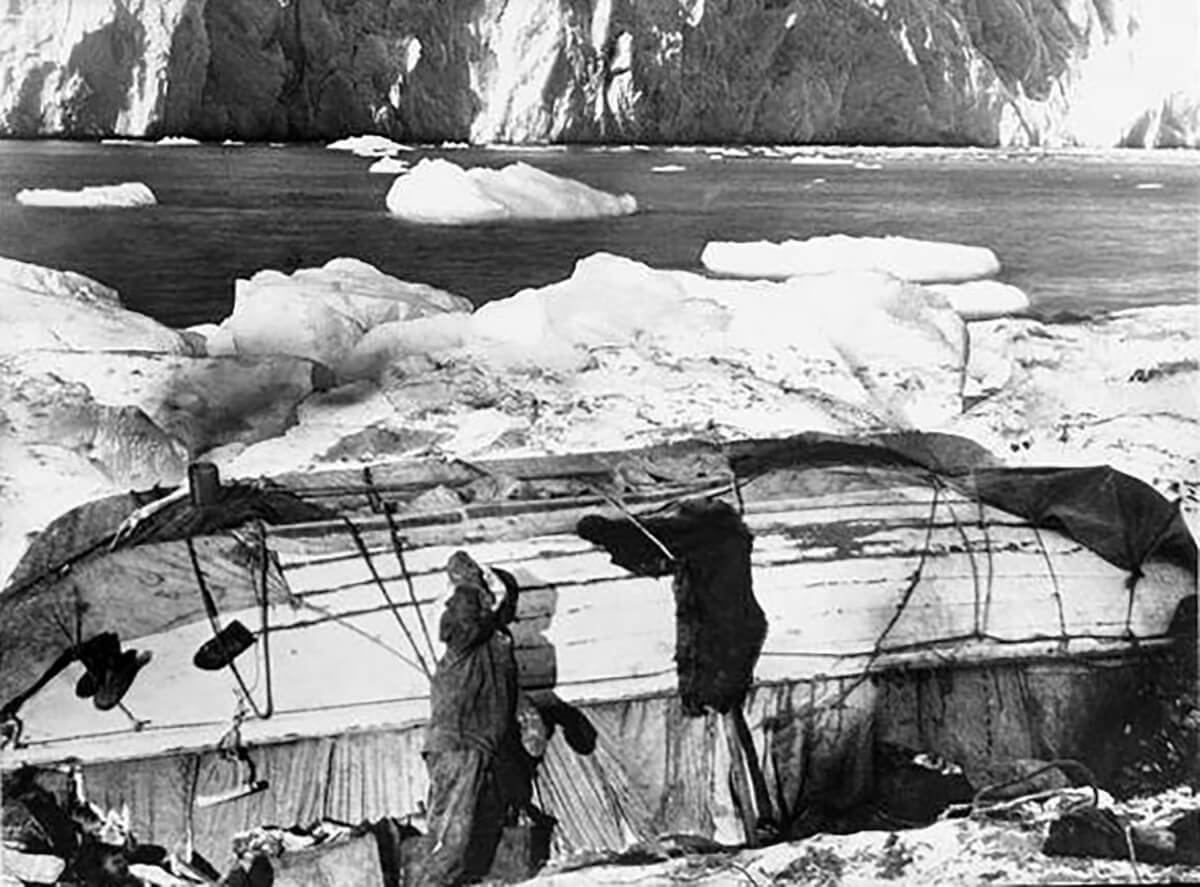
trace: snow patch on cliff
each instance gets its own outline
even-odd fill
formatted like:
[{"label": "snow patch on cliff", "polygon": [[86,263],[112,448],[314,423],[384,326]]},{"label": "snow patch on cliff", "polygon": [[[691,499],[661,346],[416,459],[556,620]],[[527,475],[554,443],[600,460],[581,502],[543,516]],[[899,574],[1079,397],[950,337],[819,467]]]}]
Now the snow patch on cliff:
[{"label": "snow patch on cliff", "polygon": [[482,167],[466,169],[443,159],[424,159],[410,172],[394,182],[386,197],[386,205],[391,213],[409,221],[428,224],[457,225],[520,219],[579,219],[633,214],[637,209],[637,200],[630,194],[613,195],[571,179],[556,176],[520,162],[496,170]]}]

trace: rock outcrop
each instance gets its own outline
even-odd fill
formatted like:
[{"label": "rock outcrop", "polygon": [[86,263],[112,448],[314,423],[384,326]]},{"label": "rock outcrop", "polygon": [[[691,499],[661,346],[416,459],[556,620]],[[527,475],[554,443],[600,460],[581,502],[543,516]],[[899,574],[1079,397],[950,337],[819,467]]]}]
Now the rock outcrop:
[{"label": "rock outcrop", "polygon": [[407,140],[493,142],[612,141],[1154,146],[1200,146],[1200,59],[1196,4],[1182,0],[733,0],[448,0],[129,0],[111,4],[12,0],[0,36],[0,134],[93,136],[185,133],[211,139],[312,139],[372,131]]}]

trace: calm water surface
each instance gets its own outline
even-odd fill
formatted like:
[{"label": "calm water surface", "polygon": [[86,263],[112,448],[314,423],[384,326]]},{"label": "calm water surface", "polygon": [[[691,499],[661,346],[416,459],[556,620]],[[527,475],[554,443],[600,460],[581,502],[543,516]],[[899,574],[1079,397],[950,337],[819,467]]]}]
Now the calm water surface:
[{"label": "calm water surface", "polygon": [[[370,160],[316,146],[164,147],[48,142],[0,142],[0,255],[82,272],[117,288],[128,306],[176,326],[222,319],[232,307],[233,281],[266,267],[289,271],[352,255],[406,280],[427,282],[467,296],[478,304],[568,276],[579,257],[606,250],[659,266],[700,270],[699,253],[708,239],[787,239],[841,232],[856,235],[896,234],[985,245],[996,251],[1005,267],[1001,277],[1026,289],[1040,313],[1094,313],[1119,307],[1195,301],[1200,267],[1200,152],[1028,152],[925,150],[827,151],[877,168],[790,162],[787,156],[724,157],[701,149],[421,150],[403,155],[411,163],[424,156],[443,156],[463,166],[499,166],[518,159],[606,190],[634,193],[643,211],[632,217],[574,222],[500,224],[454,228],[416,226],[389,217],[383,202],[392,177],[366,173]],[[33,187],[69,188],[131,180],[148,183],[161,205],[144,209],[90,210],[25,207],[14,202],[17,190]],[[652,167],[683,164],[683,172],[657,174]]]}]

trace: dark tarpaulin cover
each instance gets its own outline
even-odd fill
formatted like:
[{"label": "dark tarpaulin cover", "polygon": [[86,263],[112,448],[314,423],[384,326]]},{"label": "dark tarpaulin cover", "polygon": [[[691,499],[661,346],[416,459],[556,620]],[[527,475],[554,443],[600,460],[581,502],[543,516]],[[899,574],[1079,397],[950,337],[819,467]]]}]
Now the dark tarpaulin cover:
[{"label": "dark tarpaulin cover", "polygon": [[[305,501],[290,491],[264,485],[232,482],[221,486],[212,505],[197,506],[185,497],[172,502],[150,515],[121,537],[113,549],[127,548],[146,543],[172,541],[238,527],[250,520],[259,519],[275,526],[329,518],[331,514],[327,509]],[[111,546],[124,520],[136,509],[152,503],[173,491],[157,488],[145,493],[120,494],[84,504],[66,513],[35,539],[15,569],[5,589],[6,593],[14,593],[56,574],[61,567]]]},{"label": "dark tarpaulin cover", "polygon": [[1079,468],[1024,468],[975,470],[968,479],[968,487],[984,502],[1025,518],[1036,526],[1053,529],[1077,541],[1115,565],[1136,573],[1150,557],[1196,572],[1197,548],[1176,504],[1168,501],[1147,483],[1106,466]]}]

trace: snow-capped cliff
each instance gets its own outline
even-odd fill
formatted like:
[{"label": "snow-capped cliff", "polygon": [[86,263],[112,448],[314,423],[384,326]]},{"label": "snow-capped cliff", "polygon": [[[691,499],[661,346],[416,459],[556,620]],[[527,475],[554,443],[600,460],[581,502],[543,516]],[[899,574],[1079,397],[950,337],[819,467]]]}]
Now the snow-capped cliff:
[{"label": "snow-capped cliff", "polygon": [[170,133],[253,139],[320,138],[370,131],[422,141],[706,141],[1200,146],[1200,61],[1197,4],[1183,0],[499,0],[9,0],[0,33],[0,135],[155,135]]}]

